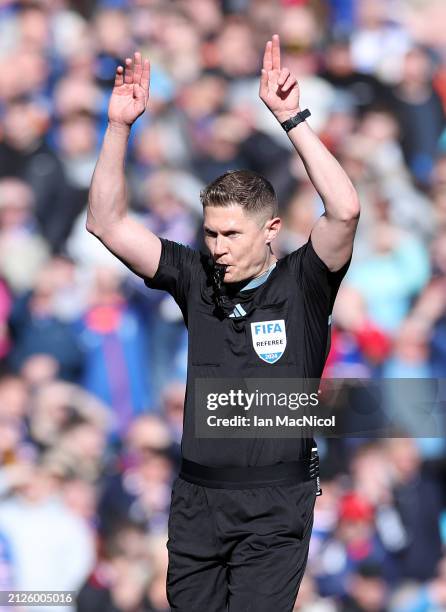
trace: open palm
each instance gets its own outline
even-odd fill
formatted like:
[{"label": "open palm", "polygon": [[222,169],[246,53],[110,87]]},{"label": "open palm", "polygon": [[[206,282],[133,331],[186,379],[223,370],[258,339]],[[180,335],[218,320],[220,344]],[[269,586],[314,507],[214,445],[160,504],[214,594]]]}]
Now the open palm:
[{"label": "open palm", "polygon": [[275,116],[282,122],[299,112],[299,99],[300,95],[299,88],[296,78],[290,72],[288,68],[281,68],[280,47],[279,35],[273,35],[272,40],[267,42],[265,48],[260,84],[259,95],[262,100]]},{"label": "open palm", "polygon": [[146,59],[143,63],[139,52],[135,52],[133,59],[127,58],[125,62],[125,69],[121,66],[117,67],[114,86],[110,100],[108,111],[109,122],[123,124],[131,126],[134,122],[146,109],[149,97],[150,67],[150,62]]}]

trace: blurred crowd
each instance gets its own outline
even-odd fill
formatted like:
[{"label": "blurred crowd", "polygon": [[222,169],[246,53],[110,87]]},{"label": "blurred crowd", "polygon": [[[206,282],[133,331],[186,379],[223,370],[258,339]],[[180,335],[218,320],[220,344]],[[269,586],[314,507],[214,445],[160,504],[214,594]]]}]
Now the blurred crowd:
[{"label": "blurred crowd", "polygon": [[[117,66],[137,48],[152,61],[149,111],[133,126],[127,168],[131,214],[158,235],[202,249],[199,191],[206,183],[229,169],[248,168],[267,176],[276,189],[285,226],[274,248],[279,257],[303,245],[323,206],[283,131],[257,97],[263,44],[276,31],[281,37],[284,64],[299,77],[302,108],[311,108],[310,124],[348,173],[360,195],[362,210],[352,263],[335,305],[331,350],[324,376],[339,378],[442,378],[446,368],[446,7],[440,0],[0,0],[0,589],[73,590],[78,592],[78,612],[164,612],[169,609],[165,595],[167,519],[172,482],[178,471],[188,342],[178,307],[168,295],[149,290],[85,230],[87,193],[107,120],[107,106]],[[317,501],[309,564],[295,609],[307,612],[438,612],[446,609],[445,439],[417,439],[400,397],[400,438],[320,440],[324,494]]]}]

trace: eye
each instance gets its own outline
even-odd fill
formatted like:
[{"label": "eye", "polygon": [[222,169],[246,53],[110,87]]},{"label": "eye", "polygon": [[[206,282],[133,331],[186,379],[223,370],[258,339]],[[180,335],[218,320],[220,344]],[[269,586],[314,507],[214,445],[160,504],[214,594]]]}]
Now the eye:
[{"label": "eye", "polygon": [[205,228],[205,235],[212,238],[214,238],[218,235],[216,233],[212,231],[207,228]]}]

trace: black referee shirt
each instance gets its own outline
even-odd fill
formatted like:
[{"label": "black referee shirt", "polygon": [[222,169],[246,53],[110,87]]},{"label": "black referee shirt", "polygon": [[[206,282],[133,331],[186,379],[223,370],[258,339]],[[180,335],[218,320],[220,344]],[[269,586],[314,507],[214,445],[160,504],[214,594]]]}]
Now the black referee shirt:
[{"label": "black referee shirt", "polygon": [[[231,296],[234,305],[240,303],[247,315],[237,318],[217,316],[211,280],[210,256],[162,238],[162,249],[159,267],[153,279],[146,279],[145,284],[150,288],[165,290],[171,294],[179,305],[189,332],[188,369],[182,448],[183,457],[200,464],[211,466],[239,466],[272,465],[279,462],[294,461],[310,456],[312,441],[303,439],[207,439],[195,437],[195,378],[320,378],[325,362],[331,312],[340,283],[348,268],[349,262],[337,272],[331,272],[313,249],[311,239],[298,250],[279,260],[265,282],[254,289],[237,293]],[[265,343],[264,326],[269,322],[285,327],[285,332],[280,332],[277,337],[286,333],[286,345],[283,353],[279,347],[258,345],[255,350],[256,335]]]}]

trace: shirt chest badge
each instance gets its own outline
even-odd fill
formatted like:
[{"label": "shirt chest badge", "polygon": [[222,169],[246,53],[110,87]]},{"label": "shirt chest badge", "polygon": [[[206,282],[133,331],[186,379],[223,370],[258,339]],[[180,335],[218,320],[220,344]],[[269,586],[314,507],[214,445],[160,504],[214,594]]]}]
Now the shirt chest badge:
[{"label": "shirt chest badge", "polygon": [[263,321],[251,323],[251,336],[254,349],[259,357],[264,361],[270,364],[277,362],[282,356],[285,350],[287,342],[286,334],[285,321],[282,319],[278,320]]}]

